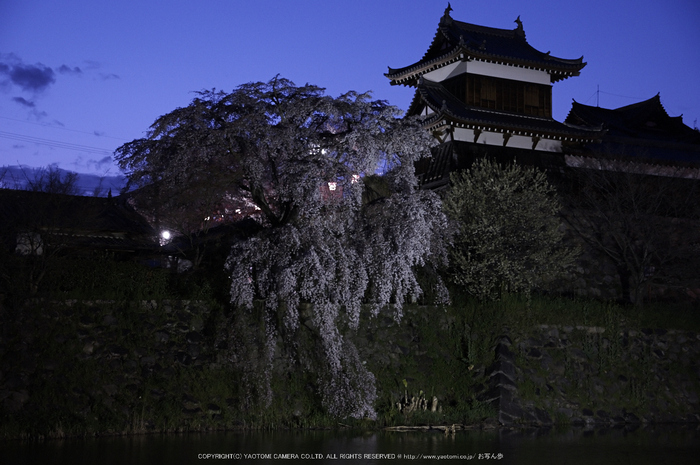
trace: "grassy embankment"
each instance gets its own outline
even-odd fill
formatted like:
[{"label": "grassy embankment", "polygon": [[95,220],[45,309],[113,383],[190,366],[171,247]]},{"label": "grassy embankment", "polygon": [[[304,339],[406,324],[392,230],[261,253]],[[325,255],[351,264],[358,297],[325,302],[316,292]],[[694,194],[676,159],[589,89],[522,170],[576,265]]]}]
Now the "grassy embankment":
[{"label": "grassy embankment", "polygon": [[[375,374],[378,394],[376,421],[329,418],[322,410],[315,372],[303,369],[283,352],[276,360],[269,405],[260,389],[264,330],[254,315],[227,309],[205,281],[169,282],[172,278],[152,271],[141,277],[122,272],[109,287],[119,286],[119,279],[130,280],[129,297],[153,298],[154,306],[135,305],[112,291],[110,304],[76,302],[69,306],[46,299],[5,308],[2,362],[3,391],[18,398],[14,409],[1,411],[0,438],[25,437],[51,437],[242,428],[310,428],[343,427],[377,428],[399,425],[475,423],[494,413],[473,396],[481,387],[486,369],[493,361],[493,339],[506,331],[512,335],[525,335],[536,325],[599,326],[609,328],[661,328],[700,331],[698,312],[693,306],[650,304],[641,309],[600,302],[553,297],[533,297],[529,302],[510,295],[497,302],[483,303],[458,296],[451,307],[408,306],[400,324],[384,317],[364,320],[355,338],[370,371]],[[102,281],[91,283],[92,289],[60,292],[60,302],[79,298],[86,301],[106,292]],[[317,341],[312,331],[302,328],[297,351],[317,351]],[[167,303],[168,294],[176,298],[194,297],[206,304],[196,308],[181,308]],[[235,332],[236,340],[222,336],[227,328],[243,324],[247,333]],[[238,348],[251,359],[229,363]],[[615,351],[609,351],[599,363],[614,365]],[[424,402],[428,408],[410,409],[411,402]],[[430,411],[433,397],[438,399],[436,412]],[[520,393],[527,398],[529,390],[526,384]]]}]

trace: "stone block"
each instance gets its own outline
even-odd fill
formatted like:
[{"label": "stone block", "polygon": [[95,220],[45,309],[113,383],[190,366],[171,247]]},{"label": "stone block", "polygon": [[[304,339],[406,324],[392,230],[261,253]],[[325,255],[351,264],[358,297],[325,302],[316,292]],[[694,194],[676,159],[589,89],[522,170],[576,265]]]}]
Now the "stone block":
[{"label": "stone block", "polygon": [[508,425],[521,422],[525,416],[525,411],[517,404],[513,402],[506,403],[502,402],[499,406],[499,413],[498,418],[500,423],[504,425]]},{"label": "stone block", "polygon": [[496,385],[495,383],[495,387],[499,388],[503,391],[508,391],[517,392],[517,387],[513,381],[506,377],[498,374],[498,380]]},{"label": "stone block", "polygon": [[534,416],[537,423],[541,425],[549,425],[553,423],[552,419],[551,418],[548,413],[544,410],[539,408],[535,408],[534,412]]},{"label": "stone block", "polygon": [[499,361],[505,360],[510,361],[514,359],[514,355],[507,345],[499,343],[495,349],[496,360]]}]

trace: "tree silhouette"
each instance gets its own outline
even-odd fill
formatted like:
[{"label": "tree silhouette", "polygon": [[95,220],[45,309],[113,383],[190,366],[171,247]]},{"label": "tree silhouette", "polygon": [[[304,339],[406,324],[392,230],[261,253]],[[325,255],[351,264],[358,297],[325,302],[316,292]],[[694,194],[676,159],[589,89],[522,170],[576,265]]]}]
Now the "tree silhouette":
[{"label": "tree silhouette", "polygon": [[587,245],[614,264],[619,276],[623,300],[641,306],[644,300],[645,284],[654,283],[677,289],[697,286],[699,277],[697,267],[699,234],[697,221],[700,217],[697,201],[698,181],[688,177],[694,172],[687,168],[644,164],[607,157],[597,157],[581,161],[576,169],[569,172],[569,191],[564,197],[567,204],[565,220]]},{"label": "tree silhouette", "polygon": [[[235,202],[252,207],[247,215],[259,224],[253,235],[235,243],[226,264],[231,278],[231,301],[237,306],[251,308],[255,300],[264,301],[265,313],[267,370],[272,364],[279,336],[291,347],[300,328],[300,304],[311,305],[311,323],[318,331],[324,356],[323,366],[318,368],[323,404],[332,415],[360,417],[374,415],[373,403],[376,396],[372,374],[367,371],[352,344],[341,336],[338,324],[343,314],[352,328],[358,328],[362,304],[369,302],[372,314],[391,304],[397,319],[401,317],[403,303],[422,294],[413,269],[428,262],[444,260],[443,237],[447,228],[437,195],[417,189],[413,162],[428,154],[432,139],[413,119],[399,119],[400,111],[383,101],[372,101],[368,94],[348,93],[333,99],[314,85],[298,86],[277,76],[272,81],[243,84],[230,93],[215,91],[200,92],[191,104],[158,118],[147,136],[118,148],[116,158],[134,186],[156,185],[164,197],[188,200],[201,219],[209,216],[210,203],[198,203],[198,186],[213,187],[219,202]],[[368,196],[364,178],[374,174],[380,166],[388,167],[382,181],[388,186],[384,194]]]}]

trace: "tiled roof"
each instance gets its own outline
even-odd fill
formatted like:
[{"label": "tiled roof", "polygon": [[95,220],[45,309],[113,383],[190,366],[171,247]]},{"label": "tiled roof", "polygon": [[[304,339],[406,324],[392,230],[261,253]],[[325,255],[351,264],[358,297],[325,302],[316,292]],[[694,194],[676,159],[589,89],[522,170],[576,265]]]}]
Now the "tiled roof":
[{"label": "tiled roof", "polygon": [[46,231],[50,234],[66,237],[73,246],[87,246],[99,248],[140,248],[153,246],[152,239],[155,234],[149,223],[120,197],[110,198],[75,196],[18,190],[0,189],[0,220],[5,226],[0,233],[7,233],[6,229],[21,230],[29,229]]},{"label": "tiled roof", "polygon": [[690,163],[695,164],[700,163],[700,132],[683,124],[682,116],[670,117],[661,103],[659,94],[647,100],[615,109],[608,109],[584,105],[574,101],[565,122],[583,127],[603,127],[606,133],[602,140],[603,144],[596,151],[606,151],[612,154],[633,156],[650,161],[660,161]]},{"label": "tiled roof", "polygon": [[519,25],[513,30],[486,27],[453,20],[447,11],[441,19],[435,36],[429,48],[421,60],[406,67],[394,69],[390,68],[386,75],[394,84],[415,85],[417,77],[427,72],[458,60],[471,59],[508,64],[521,67],[545,70],[549,72],[553,82],[572,76],[576,76],[585,65],[582,57],[575,59],[567,59],[551,56],[549,52],[542,53],[527,43],[520,18],[515,21]]},{"label": "tiled roof", "polygon": [[581,128],[558,122],[552,118],[523,115],[468,106],[459,100],[440,84],[422,79],[418,85],[417,94],[409,110],[409,114],[418,112],[418,107],[424,103],[436,113],[427,116],[423,123],[426,127],[438,125],[443,119],[453,123],[453,125],[471,128],[477,127],[481,129],[492,128],[514,131],[521,131],[526,135],[543,135],[576,140],[592,141],[601,135],[600,128]]},{"label": "tiled roof", "polygon": [[700,132],[692,129],[684,124],[682,116],[674,117],[669,116],[661,103],[659,94],[647,100],[615,109],[611,109],[589,106],[574,101],[571,110],[566,118],[567,122],[583,126],[603,125],[611,136],[627,136],[645,139],[658,139],[673,140],[679,142],[700,143]]}]

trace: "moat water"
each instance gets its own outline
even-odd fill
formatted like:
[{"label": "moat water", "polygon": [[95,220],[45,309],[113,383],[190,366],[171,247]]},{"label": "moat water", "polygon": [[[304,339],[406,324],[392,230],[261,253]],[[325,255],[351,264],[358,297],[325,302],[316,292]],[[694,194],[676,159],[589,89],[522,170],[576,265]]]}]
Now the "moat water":
[{"label": "moat water", "polygon": [[669,464],[680,465],[700,463],[700,429],[693,427],[672,427],[656,426],[631,430],[613,429],[556,431],[543,429],[522,431],[518,430],[460,431],[451,436],[438,432],[375,432],[311,431],[239,432],[169,435],[147,435],[128,437],[109,437],[93,439],[49,440],[41,442],[0,443],[0,463],[8,465],[15,464],[101,464],[202,464],[213,463],[290,464],[305,463],[326,464],[429,464],[442,463],[561,464],[623,464],[646,465]]}]

